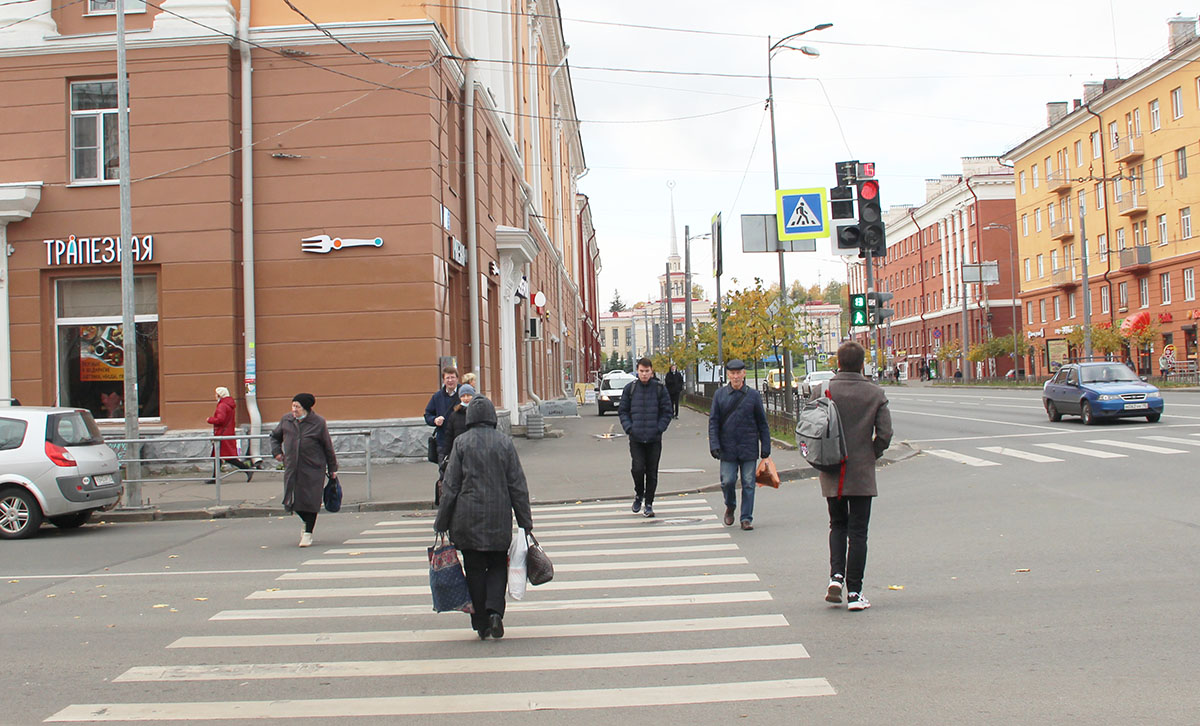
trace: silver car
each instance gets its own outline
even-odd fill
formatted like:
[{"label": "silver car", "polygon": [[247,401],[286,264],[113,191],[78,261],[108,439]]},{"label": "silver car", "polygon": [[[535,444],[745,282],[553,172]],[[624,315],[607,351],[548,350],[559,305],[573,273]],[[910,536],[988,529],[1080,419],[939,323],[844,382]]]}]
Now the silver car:
[{"label": "silver car", "polygon": [[87,522],[93,511],[110,508],[118,502],[122,490],[117,455],[104,441],[91,413],[86,410],[70,408],[0,406],[0,539],[20,539],[34,536],[44,520],[61,528],[76,528]]}]

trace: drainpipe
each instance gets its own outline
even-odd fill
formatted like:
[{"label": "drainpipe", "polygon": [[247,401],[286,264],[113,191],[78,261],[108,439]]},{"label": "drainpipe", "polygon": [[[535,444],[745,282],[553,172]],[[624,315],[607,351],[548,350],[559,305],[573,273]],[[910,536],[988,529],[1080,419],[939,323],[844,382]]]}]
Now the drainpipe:
[{"label": "drainpipe", "polygon": [[249,451],[252,459],[258,459],[261,453],[259,436],[262,429],[262,419],[257,405],[256,324],[255,285],[253,167],[252,67],[249,37],[251,0],[241,0],[237,38],[240,42],[241,112],[242,240],[243,268],[243,304],[246,390],[245,400],[250,421]]},{"label": "drainpipe", "polygon": [[[542,401],[533,390],[533,375],[532,371],[533,363],[532,343],[528,334],[528,323],[530,316],[530,299],[533,293],[532,262],[527,262],[524,266],[524,274],[527,281],[527,294],[523,303],[523,320],[522,324],[524,343],[526,389],[528,396],[539,406]],[[521,187],[524,199],[522,228],[529,232],[532,217],[531,208],[532,188],[527,181],[521,180]]]},{"label": "drainpipe", "polygon": [[[1113,298],[1110,276],[1112,272],[1112,260],[1109,215],[1109,204],[1107,198],[1107,176],[1104,143],[1104,133],[1102,117],[1091,109],[1089,103],[1083,106],[1085,110],[1096,118],[1098,126],[1098,131],[1101,141],[1101,161],[1102,175],[1101,192],[1104,196],[1105,237],[1111,253],[1106,255],[1106,269],[1103,275],[1105,286],[1109,292],[1109,307],[1110,325],[1115,325],[1115,313],[1117,306],[1116,302]],[[1089,304],[1090,300],[1084,303]],[[1089,176],[1093,176],[1090,172]]]},{"label": "drainpipe", "polygon": [[475,62],[464,40],[470,23],[466,19],[466,12],[458,7],[455,42],[464,61],[464,81],[463,124],[465,137],[464,148],[464,160],[466,216],[465,220],[468,254],[468,275],[469,319],[471,350],[471,370],[480,377],[481,351],[479,296],[478,245],[476,222],[476,194],[474,121],[476,72]]},{"label": "drainpipe", "polygon": [[[964,180],[967,188],[974,200],[976,239],[976,246],[978,250],[974,257],[974,264],[982,264],[982,256],[983,248],[981,236],[981,225],[979,224],[981,209],[977,195],[971,186],[969,177],[965,177]],[[981,328],[980,342],[983,343],[983,330],[986,324],[985,313],[981,304],[981,298],[987,293],[984,285],[981,281],[976,289],[977,307],[979,307]],[[968,259],[971,258],[969,246],[966,250]],[[986,326],[990,335],[990,324]]]},{"label": "drainpipe", "polygon": [[924,242],[922,236],[922,230],[915,216],[915,211],[911,207],[908,211],[911,219],[917,230],[917,234],[921,272],[920,278],[921,294],[920,316],[922,333],[921,340],[921,358],[923,364],[928,356],[927,348],[926,304],[926,292],[924,260]]}]

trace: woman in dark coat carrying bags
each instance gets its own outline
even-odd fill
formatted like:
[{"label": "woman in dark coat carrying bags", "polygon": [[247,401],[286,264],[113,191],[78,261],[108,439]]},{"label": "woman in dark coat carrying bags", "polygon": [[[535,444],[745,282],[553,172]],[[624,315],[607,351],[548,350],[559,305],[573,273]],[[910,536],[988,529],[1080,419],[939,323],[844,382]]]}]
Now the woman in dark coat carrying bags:
[{"label": "woman in dark coat carrying bags", "polygon": [[503,621],[508,575],[508,550],[511,543],[513,515],[526,532],[533,530],[526,479],[511,438],[496,429],[497,418],[494,406],[487,397],[477,396],[466,408],[467,431],[459,436],[449,455],[443,485],[443,496],[434,527],[436,533],[449,532],[450,540],[462,553],[465,574],[474,609],[470,620],[480,639],[504,637]]},{"label": "woman in dark coat carrying bags", "polygon": [[440,505],[445,471],[451,450],[455,439],[467,430],[466,419],[466,408],[477,392],[472,385],[465,383],[459,386],[458,393],[460,402],[447,414],[444,424],[445,436],[445,453],[442,457],[439,466],[439,479],[436,486],[435,497],[435,507]]},{"label": "woman in dark coat carrying bags", "polygon": [[283,506],[287,511],[296,513],[305,523],[299,544],[300,548],[311,546],[315,522],[323,501],[323,491],[326,478],[336,479],[338,466],[335,452],[325,419],[312,411],[316,397],[307,393],[299,393],[292,399],[292,411],[284,415],[270,435],[273,455],[277,460],[285,463],[284,491]]}]

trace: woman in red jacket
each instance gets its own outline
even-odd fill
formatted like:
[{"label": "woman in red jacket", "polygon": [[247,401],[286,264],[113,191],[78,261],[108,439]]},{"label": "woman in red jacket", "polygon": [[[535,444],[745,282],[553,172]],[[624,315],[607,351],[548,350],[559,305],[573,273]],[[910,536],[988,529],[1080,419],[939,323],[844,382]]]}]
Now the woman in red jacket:
[{"label": "woman in red jacket", "polygon": [[[215,392],[217,403],[214,414],[206,420],[213,425],[213,436],[233,436],[235,432],[236,404],[226,387],[216,387]],[[246,471],[248,482],[253,478],[253,468],[247,463],[237,458],[237,450],[236,441],[232,439],[226,439],[214,443],[214,447],[219,443],[219,453],[222,460],[238,468]],[[214,479],[207,482],[214,483]]]}]

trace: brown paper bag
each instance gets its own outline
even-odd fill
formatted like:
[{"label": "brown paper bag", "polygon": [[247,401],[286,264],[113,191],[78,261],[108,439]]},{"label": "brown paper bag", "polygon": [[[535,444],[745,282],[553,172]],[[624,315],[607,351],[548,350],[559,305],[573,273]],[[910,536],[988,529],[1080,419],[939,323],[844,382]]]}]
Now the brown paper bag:
[{"label": "brown paper bag", "polygon": [[759,486],[769,486],[775,488],[779,488],[780,484],[780,479],[775,465],[769,456],[762,459],[759,463],[756,470],[756,481]]}]

